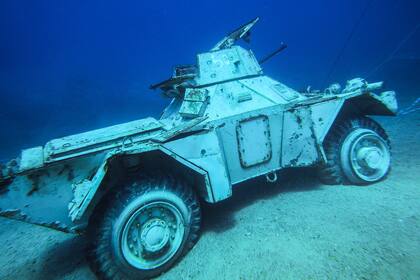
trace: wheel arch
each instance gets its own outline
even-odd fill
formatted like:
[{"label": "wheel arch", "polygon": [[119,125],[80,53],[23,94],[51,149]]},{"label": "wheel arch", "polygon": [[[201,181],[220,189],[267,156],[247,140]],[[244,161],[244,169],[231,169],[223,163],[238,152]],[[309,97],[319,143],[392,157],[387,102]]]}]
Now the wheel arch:
[{"label": "wheel arch", "polygon": [[158,148],[145,152],[117,154],[108,157],[98,169],[96,175],[92,178],[89,190],[82,204],[77,209],[70,209],[70,215],[73,221],[85,226],[89,223],[89,219],[108,194],[125,185],[132,177],[144,174],[149,174],[170,175],[180,177],[190,185],[196,193],[198,197],[207,201],[213,201],[209,178],[206,171],[162,146]]},{"label": "wheel arch", "polygon": [[336,116],[329,127],[322,142],[330,136],[335,126],[342,121],[349,118],[368,116],[395,116],[397,113],[397,107],[398,109],[397,101],[395,96],[395,92],[391,91],[387,91],[380,94],[368,93],[360,95],[354,96],[344,99],[342,104]]}]

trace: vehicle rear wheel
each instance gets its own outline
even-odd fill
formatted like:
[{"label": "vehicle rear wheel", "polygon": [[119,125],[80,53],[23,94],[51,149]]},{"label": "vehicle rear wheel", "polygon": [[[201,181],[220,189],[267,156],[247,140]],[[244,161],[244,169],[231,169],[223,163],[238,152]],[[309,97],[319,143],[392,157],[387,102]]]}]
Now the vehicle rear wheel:
[{"label": "vehicle rear wheel", "polygon": [[371,119],[366,117],[357,117],[359,118],[349,119],[336,125],[328,136],[324,143],[324,146],[327,158],[327,163],[321,166],[319,172],[321,181],[327,184],[336,184],[349,183],[361,185],[365,185],[379,181],[385,178],[389,172],[391,164],[391,157],[389,140],[384,130],[378,123]]},{"label": "vehicle rear wheel", "polygon": [[94,217],[95,220],[91,226],[91,235],[92,241],[89,255],[93,268],[102,279],[146,279],[157,276],[167,270],[194,245],[198,237],[201,216],[199,203],[195,195],[189,187],[174,180],[162,179],[142,179],[110,195]]}]

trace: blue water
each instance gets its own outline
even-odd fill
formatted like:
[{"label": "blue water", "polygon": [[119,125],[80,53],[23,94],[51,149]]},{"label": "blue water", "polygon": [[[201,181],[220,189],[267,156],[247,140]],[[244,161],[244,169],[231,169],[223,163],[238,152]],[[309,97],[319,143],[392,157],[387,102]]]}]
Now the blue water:
[{"label": "blue water", "polygon": [[228,32],[256,16],[262,18],[253,31],[250,47],[259,58],[278,47],[282,40],[288,44],[288,49],[264,65],[265,73],[299,90],[310,84],[317,88],[324,88],[326,84],[335,81],[343,82],[358,75],[373,80],[386,80],[389,87],[397,90],[402,98],[415,99],[420,88],[418,80],[420,76],[420,30],[415,29],[420,23],[420,0],[371,0],[269,1],[216,1],[0,1],[0,160],[16,156],[20,149],[43,144],[49,139],[151,115],[156,117],[167,102],[159,94],[148,89],[148,85],[170,77],[173,65],[194,63],[196,53],[208,50]]}]

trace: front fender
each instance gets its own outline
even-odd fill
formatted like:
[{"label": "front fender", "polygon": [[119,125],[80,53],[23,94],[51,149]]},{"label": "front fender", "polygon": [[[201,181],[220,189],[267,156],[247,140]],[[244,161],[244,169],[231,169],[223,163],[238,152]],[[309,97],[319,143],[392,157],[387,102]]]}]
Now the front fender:
[{"label": "front fender", "polygon": [[[72,184],[73,194],[73,198],[69,205],[69,216],[74,223],[81,224],[86,224],[91,214],[96,206],[107,193],[119,183],[125,179],[126,173],[127,163],[133,162],[133,164],[141,163],[146,166],[149,159],[157,157],[166,162],[171,161],[170,165],[174,167],[176,166],[184,168],[184,170],[190,170],[199,177],[201,177],[204,186],[209,183],[207,172],[189,161],[181,157],[177,154],[161,145],[156,145],[153,149],[125,151],[124,153],[108,154],[103,162],[97,169],[95,175],[80,182]],[[207,188],[203,186],[198,192],[202,194],[206,192]]]},{"label": "front fender", "polygon": [[352,97],[347,99],[347,101],[350,111],[352,107],[359,112],[364,115],[374,115],[395,116],[398,110],[398,106],[396,97],[396,93],[393,91],[386,91],[378,94],[371,92],[366,93],[358,96]]}]

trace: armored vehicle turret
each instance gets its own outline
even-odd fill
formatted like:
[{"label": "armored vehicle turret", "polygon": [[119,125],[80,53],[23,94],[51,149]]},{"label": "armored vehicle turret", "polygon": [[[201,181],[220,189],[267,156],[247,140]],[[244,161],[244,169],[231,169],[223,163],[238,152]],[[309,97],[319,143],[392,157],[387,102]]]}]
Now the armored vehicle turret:
[{"label": "armored vehicle turret", "polygon": [[395,91],[380,91],[383,82],[370,83],[360,78],[349,80],[343,89],[335,83],[324,91],[299,92],[265,75],[253,52],[235,44],[237,40],[246,38],[258,19],[255,19],[229,34],[208,52],[198,54],[196,65],[176,66],[171,78],[151,86],[172,99],[160,119],[148,118],[52,140],[42,146],[24,150],[21,155],[0,168],[0,215],[68,232],[88,232],[91,246],[90,257],[97,274],[106,279],[143,279],[156,276],[168,269],[193,246],[199,237],[200,223],[200,201],[216,203],[232,196],[232,186],[258,176],[265,176],[270,183],[276,181],[278,171],[287,168],[313,167],[318,169],[321,180],[328,184],[347,184],[366,185],[384,179],[390,170],[391,157],[389,140],[383,128],[367,115],[395,115],[397,110]]}]

